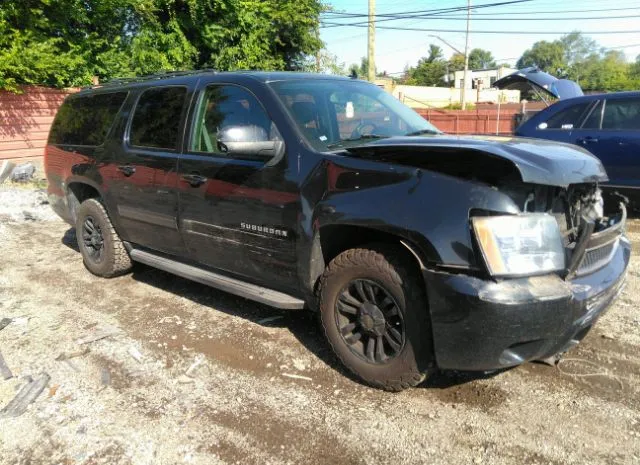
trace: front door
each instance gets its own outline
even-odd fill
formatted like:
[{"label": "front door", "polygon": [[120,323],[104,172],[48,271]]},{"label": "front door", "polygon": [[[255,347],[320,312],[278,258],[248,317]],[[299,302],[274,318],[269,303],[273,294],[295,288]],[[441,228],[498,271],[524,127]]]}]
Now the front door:
[{"label": "front door", "polygon": [[178,196],[177,191],[177,172],[178,150],[182,141],[182,134],[191,90],[186,86],[167,86],[146,89],[138,96],[118,158],[116,179],[112,186],[113,194],[116,199],[117,211],[123,238],[129,241],[155,250],[178,255],[185,253],[185,248],[177,223]]},{"label": "front door", "polygon": [[245,277],[255,282],[279,289],[295,289],[297,284],[295,250],[295,226],[299,207],[296,183],[287,180],[287,158],[283,157],[276,163],[268,158],[227,151],[220,134],[230,137],[248,135],[256,141],[268,141],[281,140],[278,130],[257,98],[246,88],[229,84],[209,84],[202,89],[194,107],[191,134],[186,149],[179,162],[179,224],[192,259],[202,264]]}]

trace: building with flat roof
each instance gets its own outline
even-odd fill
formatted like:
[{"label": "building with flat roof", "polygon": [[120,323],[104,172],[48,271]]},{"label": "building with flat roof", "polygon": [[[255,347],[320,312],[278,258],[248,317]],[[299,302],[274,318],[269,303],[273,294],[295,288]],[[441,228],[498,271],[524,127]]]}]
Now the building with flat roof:
[{"label": "building with flat roof", "polygon": [[464,78],[464,70],[456,71],[447,75],[449,82],[452,83],[454,88],[459,89],[465,87],[468,89],[488,89],[492,87],[494,82],[504,77],[517,71],[517,69],[503,66],[477,70],[468,70],[469,80],[466,86],[463,86]]}]

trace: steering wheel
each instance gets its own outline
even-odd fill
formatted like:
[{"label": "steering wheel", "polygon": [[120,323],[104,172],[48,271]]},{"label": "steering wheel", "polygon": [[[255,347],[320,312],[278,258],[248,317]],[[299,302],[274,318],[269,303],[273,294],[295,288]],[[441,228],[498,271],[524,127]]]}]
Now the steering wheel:
[{"label": "steering wheel", "polygon": [[378,132],[378,127],[373,121],[362,119],[359,123],[353,130],[350,136],[351,139],[357,139],[364,135],[369,135],[374,134]]}]

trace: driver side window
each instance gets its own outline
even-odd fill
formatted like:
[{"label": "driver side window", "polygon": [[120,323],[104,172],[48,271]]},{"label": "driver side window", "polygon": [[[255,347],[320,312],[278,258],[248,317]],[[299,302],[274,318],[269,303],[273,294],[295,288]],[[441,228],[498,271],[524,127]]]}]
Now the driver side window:
[{"label": "driver side window", "polygon": [[204,90],[200,102],[190,147],[191,151],[223,155],[227,155],[227,143],[240,142],[262,142],[280,140],[277,130],[256,97],[248,91],[240,87],[232,85],[211,85]]}]

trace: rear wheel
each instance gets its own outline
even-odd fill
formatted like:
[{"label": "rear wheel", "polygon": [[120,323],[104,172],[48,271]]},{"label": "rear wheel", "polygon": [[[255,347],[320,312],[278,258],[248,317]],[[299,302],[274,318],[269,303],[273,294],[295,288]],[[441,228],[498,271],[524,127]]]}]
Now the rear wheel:
[{"label": "rear wheel", "polygon": [[419,274],[402,248],[383,245],[373,245],[345,251],[332,260],[321,279],[320,290],[320,316],[325,334],[335,353],[345,366],[366,383],[386,390],[397,391],[416,385],[423,381],[433,361],[431,335],[426,298]]},{"label": "rear wheel", "polygon": [[115,230],[102,203],[96,199],[92,198],[83,201],[77,212],[76,221],[76,235],[79,249],[82,255],[85,266],[91,273],[104,277],[113,277],[126,273],[131,269],[132,263],[127,251]]}]

